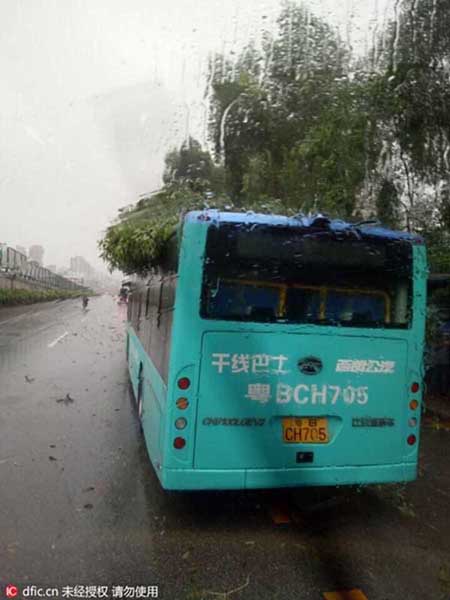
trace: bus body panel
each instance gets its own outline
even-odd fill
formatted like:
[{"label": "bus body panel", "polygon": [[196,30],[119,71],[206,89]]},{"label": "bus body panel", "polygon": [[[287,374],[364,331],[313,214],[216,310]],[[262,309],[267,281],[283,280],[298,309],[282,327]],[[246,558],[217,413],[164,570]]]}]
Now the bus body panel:
[{"label": "bus body panel", "polygon": [[164,438],[164,420],[167,391],[164,383],[133,329],[129,327],[127,333],[129,351],[128,356],[128,366],[133,393],[137,402],[141,396],[142,402],[142,413],[141,422],[148,453],[158,476],[160,476],[160,468],[163,461],[162,456],[162,442]]},{"label": "bus body panel", "polygon": [[[354,337],[340,333],[333,336],[275,333],[250,333],[235,332],[207,333],[203,336],[202,357],[197,399],[198,403],[194,467],[208,469],[231,468],[307,468],[315,466],[342,466],[398,463],[404,458],[408,415],[408,390],[406,386],[407,341],[394,339],[374,339],[365,331]],[[283,419],[287,417],[308,417],[325,418],[329,436],[329,443],[283,442]],[[299,362],[314,358],[323,364],[318,374],[305,374],[300,371]],[[314,453],[309,463],[298,465],[297,454],[301,450]],[[287,437],[298,434],[298,429],[288,428]]]},{"label": "bus body panel", "polygon": [[345,467],[314,467],[306,469],[222,469],[218,470],[198,469],[170,469],[163,467],[160,477],[163,488],[171,490],[220,490],[277,488],[342,485],[358,485],[413,481],[417,475],[417,466],[416,462],[387,465],[376,465]]}]

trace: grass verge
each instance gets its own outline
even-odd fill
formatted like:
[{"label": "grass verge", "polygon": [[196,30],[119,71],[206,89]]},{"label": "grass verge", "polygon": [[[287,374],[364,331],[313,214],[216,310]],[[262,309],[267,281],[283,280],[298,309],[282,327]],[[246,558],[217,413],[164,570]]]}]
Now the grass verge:
[{"label": "grass verge", "polygon": [[81,296],[87,292],[68,290],[36,290],[14,289],[0,289],[0,307],[4,306],[23,305],[62,299],[76,298]]}]

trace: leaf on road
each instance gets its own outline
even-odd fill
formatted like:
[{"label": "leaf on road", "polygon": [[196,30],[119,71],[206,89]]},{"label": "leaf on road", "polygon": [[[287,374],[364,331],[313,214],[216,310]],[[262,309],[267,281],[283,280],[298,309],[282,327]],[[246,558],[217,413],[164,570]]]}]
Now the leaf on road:
[{"label": "leaf on road", "polygon": [[64,398],[60,398],[55,401],[58,403],[63,403],[66,405],[67,405],[74,402],[74,400],[70,395],[68,392]]}]

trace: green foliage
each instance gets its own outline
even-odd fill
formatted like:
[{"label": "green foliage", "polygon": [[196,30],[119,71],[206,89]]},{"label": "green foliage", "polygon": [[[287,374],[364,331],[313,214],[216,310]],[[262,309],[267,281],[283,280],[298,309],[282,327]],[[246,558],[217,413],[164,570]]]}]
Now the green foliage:
[{"label": "green foliage", "polygon": [[102,258],[107,261],[111,269],[117,269],[129,274],[136,273],[144,275],[158,265],[168,240],[176,230],[182,215],[191,210],[198,210],[206,207],[241,211],[257,209],[264,212],[283,212],[283,207],[280,202],[275,201],[253,204],[249,202],[245,206],[235,207],[226,196],[215,196],[206,202],[204,196],[200,194],[195,194],[188,188],[175,186],[171,188],[167,187],[149,198],[140,201],[136,207],[123,215],[119,221],[108,228],[103,238],[99,243]]},{"label": "green foliage", "polygon": [[[218,157],[223,158],[226,174],[227,189],[237,204],[279,197],[285,206],[294,210],[318,209],[349,217],[354,207],[356,195],[363,181],[365,173],[366,132],[368,124],[364,85],[347,77],[349,52],[334,30],[323,20],[316,17],[301,5],[287,3],[279,14],[277,35],[266,35],[263,49],[260,54],[251,46],[245,49],[234,65],[222,57],[216,58],[212,75],[212,118],[210,129]],[[265,65],[265,72],[261,74],[261,65]]]},{"label": "green foliage", "polygon": [[294,206],[300,200],[303,211],[318,210],[346,217],[352,216],[355,205],[356,194],[364,181],[365,173],[365,143],[367,123],[367,117],[364,105],[364,98],[358,85],[344,80],[335,90],[333,103],[323,108],[319,119],[312,121],[305,131],[305,137],[287,152],[281,170],[281,184],[287,205]]},{"label": "green foliage", "polygon": [[381,185],[379,192],[376,199],[376,209],[377,215],[383,225],[393,228],[398,228],[400,220],[398,194],[396,187],[389,179],[383,179]]},{"label": "green foliage", "polygon": [[182,214],[190,210],[205,208],[205,200],[202,194],[193,192],[189,186],[176,185],[166,186],[159,192],[148,198],[140,200],[134,208],[122,213],[119,221],[108,228],[103,238],[99,243],[102,258],[108,263],[111,269],[117,269],[129,274],[135,273],[144,274],[158,264],[166,242],[174,232]]},{"label": "green foliage", "polygon": [[179,149],[174,149],[167,154],[165,160],[165,168],[163,176],[163,181],[166,186],[177,184],[188,188],[193,192],[204,192],[211,189],[215,191],[220,191],[223,186],[223,174],[220,168],[214,165],[209,152],[203,150],[199,142],[191,137],[183,143]]},{"label": "green foliage", "polygon": [[448,316],[450,312],[450,288],[448,285],[447,287],[435,289],[428,299],[426,326],[426,343],[429,348],[438,341],[440,335],[439,330],[444,321],[448,321]]},{"label": "green foliage", "polygon": [[442,228],[436,228],[431,230],[424,232],[424,237],[426,242],[428,259],[430,271],[433,273],[450,273],[450,233],[446,230]]},{"label": "green foliage", "polygon": [[[355,59],[335,28],[300,4],[285,2],[280,12],[276,33],[265,32],[260,50],[250,43],[235,59],[219,54],[211,60],[209,76],[209,133],[214,152],[214,158],[191,137],[166,155],[163,190],[121,213],[117,222],[109,227],[100,245],[101,255],[111,266],[127,273],[144,273],[160,259],[166,241],[172,234],[183,211],[205,207],[205,197],[211,207],[286,213],[318,211],[345,218],[353,217],[357,209],[375,215],[387,226],[401,227],[404,222],[423,233],[427,241],[432,271],[450,272],[450,185],[448,163],[450,143],[450,80],[447,73],[450,60],[450,3],[446,0],[403,0],[398,7],[398,20],[389,24],[369,57]],[[420,198],[419,182],[436,190],[434,200]]]},{"label": "green foliage", "polygon": [[[378,141],[384,148],[383,176],[389,171],[394,174],[392,159],[393,147],[397,147],[406,167],[401,183],[410,200],[414,200],[417,189],[417,181],[430,184],[436,191],[436,215],[440,209],[439,190],[442,182],[450,183],[447,157],[450,143],[450,80],[448,76],[448,65],[450,57],[450,3],[446,0],[404,0],[399,4],[398,17],[382,35],[376,52],[378,65],[369,84]],[[392,206],[394,211],[399,207],[394,204],[400,199],[392,196]]]},{"label": "green foliage", "polygon": [[148,220],[132,223],[123,223],[109,228],[107,234],[102,242],[102,257],[108,261],[112,268],[117,268],[126,273],[144,272],[150,267],[149,258],[156,264],[160,257],[162,247],[172,233],[176,223],[176,218],[168,218],[162,221]]},{"label": "green foliage", "polygon": [[14,289],[6,289],[0,288],[0,306],[34,304],[32,303],[43,302],[61,299],[66,299],[79,297],[85,293],[85,292],[67,290],[36,290]]}]

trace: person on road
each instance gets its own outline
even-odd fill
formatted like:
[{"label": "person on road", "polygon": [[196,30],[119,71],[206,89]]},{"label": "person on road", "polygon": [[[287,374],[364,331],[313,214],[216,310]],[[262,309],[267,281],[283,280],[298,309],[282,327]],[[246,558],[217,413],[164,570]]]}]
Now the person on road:
[{"label": "person on road", "polygon": [[123,286],[120,288],[119,295],[119,303],[123,303],[122,302],[126,303],[128,299],[128,295],[129,291],[127,287]]},{"label": "person on road", "polygon": [[89,298],[87,296],[83,296],[82,299],[82,305],[83,309],[87,308],[88,302],[89,302]]}]

